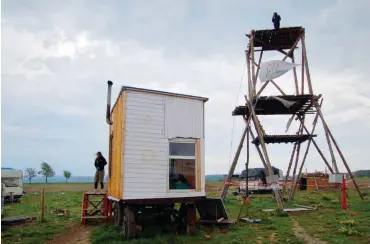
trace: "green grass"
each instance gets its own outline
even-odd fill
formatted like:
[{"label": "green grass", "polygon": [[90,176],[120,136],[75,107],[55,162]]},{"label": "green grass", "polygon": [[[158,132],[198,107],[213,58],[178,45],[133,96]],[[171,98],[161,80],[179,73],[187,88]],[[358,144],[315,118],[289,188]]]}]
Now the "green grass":
[{"label": "green grass", "polygon": [[[40,194],[28,194],[21,198],[21,203],[5,205],[4,213],[4,217],[11,216],[27,215],[28,216],[36,216],[37,220],[24,226],[17,226],[9,228],[5,231],[2,231],[2,243],[41,243],[49,239],[53,235],[68,230],[71,225],[80,221],[82,192],[49,192],[45,194],[45,214],[44,222],[40,221],[41,198]],[[69,209],[69,216],[58,216],[54,214],[51,214],[51,211],[57,209]]]},{"label": "green grass", "polygon": [[[345,212],[340,210],[340,193],[326,192],[297,192],[294,202],[285,203],[285,207],[291,207],[295,204],[309,205],[318,207],[319,211],[290,214],[286,216],[262,212],[266,208],[276,208],[275,198],[257,198],[251,199],[251,203],[247,209],[249,217],[255,217],[263,219],[260,223],[251,224],[247,223],[239,223],[234,227],[228,229],[204,227],[198,226],[196,233],[192,236],[162,235],[149,235],[149,237],[128,241],[123,241],[123,235],[111,224],[101,225],[93,230],[91,238],[93,243],[189,243],[193,244],[200,243],[228,243],[232,244],[245,243],[304,243],[295,236],[293,229],[293,219],[297,220],[300,226],[311,236],[329,243],[370,243],[370,203],[361,201],[355,191],[349,191],[349,211]],[[73,226],[79,223],[82,197],[82,191],[60,192],[45,192],[45,222],[41,223],[39,219],[33,223],[21,226],[12,227],[2,233],[2,243],[43,243],[54,235],[68,230]],[[29,193],[21,199],[20,203],[5,206],[5,216],[29,215],[39,217],[40,209],[40,193],[34,194]],[[224,203],[230,219],[236,219],[240,209],[241,203],[239,198],[231,195]],[[212,196],[219,196],[219,191],[221,187],[219,182],[207,184],[207,195]],[[69,209],[69,216],[58,216],[50,213],[55,209]],[[52,189],[61,189],[55,184],[48,184],[41,187],[49,187],[48,191]],[[370,191],[366,191],[365,198],[370,201]],[[76,184],[76,189],[81,189],[80,184]],[[152,233],[159,233],[154,228]],[[59,187],[66,187],[63,183]],[[162,226],[157,224],[152,227]]]}]

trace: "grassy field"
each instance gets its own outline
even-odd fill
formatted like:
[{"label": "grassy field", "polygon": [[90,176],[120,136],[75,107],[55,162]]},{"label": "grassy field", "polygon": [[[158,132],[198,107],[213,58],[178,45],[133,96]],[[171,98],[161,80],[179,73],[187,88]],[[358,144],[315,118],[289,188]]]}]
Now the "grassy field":
[{"label": "grassy field", "polygon": [[[157,235],[150,238],[143,238],[127,242],[130,243],[263,243],[370,243],[370,188],[366,186],[365,191],[367,202],[362,202],[353,190],[349,190],[349,211],[344,212],[340,210],[340,193],[330,192],[297,192],[294,202],[285,205],[288,207],[297,204],[316,206],[320,210],[312,212],[297,213],[288,215],[276,213],[268,214],[260,211],[265,208],[276,208],[275,200],[267,195],[252,199],[248,209],[248,216],[262,218],[261,223],[251,224],[239,223],[234,227],[226,229],[199,227],[194,236]],[[84,191],[91,190],[91,184],[33,184],[25,186],[26,195],[19,204],[5,205],[5,216],[30,215],[39,216],[40,206],[40,189],[45,187],[45,222],[36,221],[22,226],[13,227],[2,232],[2,243],[41,243],[45,242],[54,243],[122,243],[122,234],[111,224],[83,228],[79,226],[82,196]],[[230,195],[225,204],[230,218],[235,219],[239,213],[241,201],[236,197]],[[221,183],[207,183],[207,192],[208,196],[218,196],[221,188]],[[58,216],[50,213],[55,209],[69,209],[69,216]]]}]

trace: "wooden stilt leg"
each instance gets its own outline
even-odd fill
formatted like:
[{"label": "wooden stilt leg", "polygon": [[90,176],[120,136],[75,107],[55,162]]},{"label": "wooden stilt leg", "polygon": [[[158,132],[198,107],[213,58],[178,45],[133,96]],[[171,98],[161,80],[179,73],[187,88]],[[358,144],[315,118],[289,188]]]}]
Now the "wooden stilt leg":
[{"label": "wooden stilt leg", "polygon": [[293,151],[292,151],[289,163],[287,172],[285,178],[283,189],[283,192],[285,192],[285,190],[287,182],[290,172],[293,161],[297,146],[297,143],[295,143],[293,149]]},{"label": "wooden stilt leg", "polygon": [[[258,122],[258,120],[254,110],[254,106],[250,106],[251,115],[259,138],[261,147],[263,152],[267,167],[266,170],[267,171],[269,176],[271,176],[274,174],[273,173],[270,161],[269,160],[267,151],[265,143],[263,136],[263,134],[261,130],[261,126]],[[274,187],[273,191],[279,208],[283,208],[282,200],[281,197],[280,193],[277,188],[276,190]],[[245,97],[247,104],[251,105],[246,97]]]},{"label": "wooden stilt leg", "polygon": [[328,133],[336,148],[342,160],[345,167],[346,167],[347,171],[355,186],[359,194],[360,198],[364,201],[364,197],[363,196],[355,179],[354,178],[352,173],[344,157],[344,156],[330,130],[325,120],[324,119],[323,115],[319,106],[315,106],[317,107],[317,110],[322,121],[322,122],[326,128]]},{"label": "wooden stilt leg", "polygon": [[[308,142],[304,156],[299,170],[297,180],[292,190],[292,199],[294,198],[294,194],[297,187],[298,183],[300,180],[301,176],[305,161],[307,157],[312,140],[309,140]],[[317,124],[318,113],[316,113],[313,126],[311,131],[310,135],[313,135],[314,132]],[[320,107],[322,106],[323,100],[323,98],[320,103]]]},{"label": "wooden stilt leg", "polygon": [[237,164],[238,159],[240,155],[241,150],[243,146],[244,141],[247,133],[248,133],[248,128],[249,128],[248,124],[250,123],[250,117],[245,128],[242,136],[240,141],[231,166],[225,183],[223,187],[223,190],[221,194],[221,198],[224,199],[227,193],[229,187],[228,182],[230,182],[233,174],[235,170],[235,168]]},{"label": "wooden stilt leg", "polygon": [[[296,67],[293,67],[294,82],[295,82],[296,95],[299,95],[298,78],[297,77]],[[295,60],[293,55],[292,58],[292,63],[295,63]]]},{"label": "wooden stilt leg", "polygon": [[[298,143],[295,164],[292,177],[293,177],[291,186],[289,194],[289,200],[292,200],[293,196],[293,190],[296,178],[295,180],[295,177],[296,171],[298,164],[300,151],[301,145],[301,143]],[[299,130],[299,135],[302,135],[303,131],[304,120],[305,120],[303,116]]]}]

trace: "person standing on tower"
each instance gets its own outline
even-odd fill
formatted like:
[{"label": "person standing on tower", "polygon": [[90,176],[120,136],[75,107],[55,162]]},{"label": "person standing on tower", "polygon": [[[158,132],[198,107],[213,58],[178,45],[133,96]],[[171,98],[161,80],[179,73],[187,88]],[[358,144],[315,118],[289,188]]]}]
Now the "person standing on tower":
[{"label": "person standing on tower", "polygon": [[276,30],[280,28],[280,22],[281,18],[280,15],[278,15],[275,11],[272,18],[272,21],[274,25],[274,29]]}]

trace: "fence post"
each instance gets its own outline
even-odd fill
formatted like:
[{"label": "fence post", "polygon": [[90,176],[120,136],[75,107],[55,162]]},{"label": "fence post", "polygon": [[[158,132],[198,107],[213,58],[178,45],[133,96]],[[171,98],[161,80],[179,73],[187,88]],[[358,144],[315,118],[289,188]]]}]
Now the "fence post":
[{"label": "fence post", "polygon": [[45,221],[44,220],[44,188],[42,188],[41,195],[41,222]]}]

